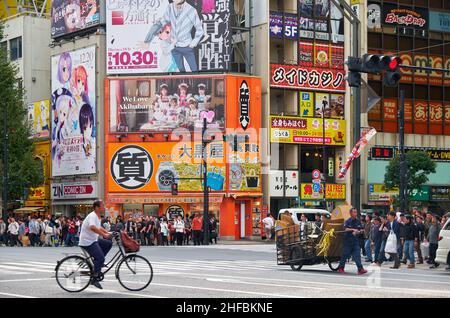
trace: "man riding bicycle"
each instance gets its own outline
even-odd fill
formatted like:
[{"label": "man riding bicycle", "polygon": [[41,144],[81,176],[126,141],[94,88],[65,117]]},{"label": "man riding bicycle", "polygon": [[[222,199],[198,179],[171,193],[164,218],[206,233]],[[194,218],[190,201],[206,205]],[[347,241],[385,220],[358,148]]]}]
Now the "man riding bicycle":
[{"label": "man riding bicycle", "polygon": [[[102,200],[98,200],[93,203],[94,211],[89,214],[84,221],[81,228],[79,246],[86,250],[94,260],[94,273],[91,282],[91,284],[100,289],[103,289],[99,282],[99,276],[106,257],[112,246],[112,241],[107,239],[111,238],[111,234],[106,231],[101,225],[101,214],[105,212],[105,207]],[[98,238],[101,236],[106,239]]]}]

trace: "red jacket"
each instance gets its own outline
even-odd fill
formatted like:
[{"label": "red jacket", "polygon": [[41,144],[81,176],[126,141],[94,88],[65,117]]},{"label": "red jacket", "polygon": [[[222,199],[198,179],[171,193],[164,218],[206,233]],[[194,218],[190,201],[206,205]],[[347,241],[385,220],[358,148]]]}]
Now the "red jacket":
[{"label": "red jacket", "polygon": [[203,226],[203,219],[201,216],[200,218],[196,217],[193,219],[192,226],[192,230],[195,231],[201,231]]}]

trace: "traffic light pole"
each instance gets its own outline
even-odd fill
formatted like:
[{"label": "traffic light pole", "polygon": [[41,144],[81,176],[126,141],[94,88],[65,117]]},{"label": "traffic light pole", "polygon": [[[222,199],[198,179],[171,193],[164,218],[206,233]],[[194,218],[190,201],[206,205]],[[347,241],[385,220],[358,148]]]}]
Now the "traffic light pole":
[{"label": "traffic light pole", "polygon": [[5,223],[6,224],[7,224],[8,214],[8,183],[9,182],[8,177],[8,145],[9,141],[8,130],[8,115],[7,106],[5,103],[4,116],[4,134],[3,157],[3,206],[2,217]]},{"label": "traffic light pole", "polygon": [[399,139],[400,161],[400,192],[399,190],[400,204],[401,212],[406,214],[407,208],[407,181],[406,174],[407,172],[405,152],[405,141],[404,143],[405,135],[404,129],[405,123],[405,111],[404,107],[405,97],[404,90],[400,90],[400,106],[398,114],[399,120]]},{"label": "traffic light pole", "polygon": [[207,121],[205,117],[203,121],[202,138],[202,149],[203,169],[203,173],[204,195],[204,207],[203,220],[204,238],[203,236],[204,241],[204,245],[209,245],[209,190],[207,182],[207,146],[208,142],[205,140],[205,136],[207,128]]}]

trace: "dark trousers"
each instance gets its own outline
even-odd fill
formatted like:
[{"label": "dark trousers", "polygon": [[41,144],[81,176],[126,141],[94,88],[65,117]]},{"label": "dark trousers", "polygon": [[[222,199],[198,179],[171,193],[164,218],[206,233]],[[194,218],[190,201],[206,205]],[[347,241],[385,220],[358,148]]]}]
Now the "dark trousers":
[{"label": "dark trousers", "polygon": [[436,264],[435,260],[436,256],[436,253],[438,248],[438,244],[430,243],[429,246],[429,262],[432,264]]},{"label": "dark trousers", "polygon": [[145,234],[146,233],[140,233],[140,241],[142,246],[145,246],[146,245]]},{"label": "dark trousers", "polygon": [[94,258],[93,264],[94,262],[94,273],[96,274],[100,273],[105,260],[105,256],[107,255],[110,250],[112,246],[112,241],[103,239],[98,239],[98,241],[93,243],[89,246],[83,248],[87,250],[90,256]]},{"label": "dark trousers", "polygon": [[179,246],[183,245],[183,241],[184,235],[182,232],[176,232],[176,237],[177,245]]},{"label": "dark trousers", "polygon": [[394,260],[394,267],[396,268],[400,267],[400,258],[398,253],[389,253],[390,257]]},{"label": "dark trousers", "polygon": [[18,245],[19,246],[21,245],[18,238],[18,235],[15,235],[11,234],[10,237],[10,246],[14,246]]},{"label": "dark trousers", "polygon": [[340,268],[344,269],[346,261],[351,255],[355,262],[358,269],[359,270],[363,269],[362,263],[361,260],[361,250],[359,242],[359,240],[345,241],[344,239],[344,244],[343,253],[340,261],[339,268]]},{"label": "dark trousers", "polygon": [[162,246],[167,245],[165,246],[169,246],[168,237],[169,236],[162,235]]},{"label": "dark trousers", "polygon": [[201,245],[201,231],[197,230],[194,230],[193,233],[193,237],[194,245]]},{"label": "dark trousers", "polygon": [[415,242],[415,249],[418,255],[418,257],[419,263],[423,263],[423,256],[420,248],[421,242],[419,241],[420,242]]},{"label": "dark trousers", "polygon": [[32,246],[39,245],[39,242],[38,235],[34,233],[29,233],[29,238],[31,247]]}]

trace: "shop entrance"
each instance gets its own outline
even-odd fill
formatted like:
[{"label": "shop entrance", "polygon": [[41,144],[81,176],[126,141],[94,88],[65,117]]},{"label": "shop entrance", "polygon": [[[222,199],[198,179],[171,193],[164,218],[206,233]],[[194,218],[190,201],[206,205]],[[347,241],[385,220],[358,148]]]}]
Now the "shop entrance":
[{"label": "shop entrance", "polygon": [[247,237],[251,235],[252,234],[247,232],[247,218],[248,220],[247,214],[246,201],[238,201],[235,205],[235,239],[238,240],[244,239]]}]

